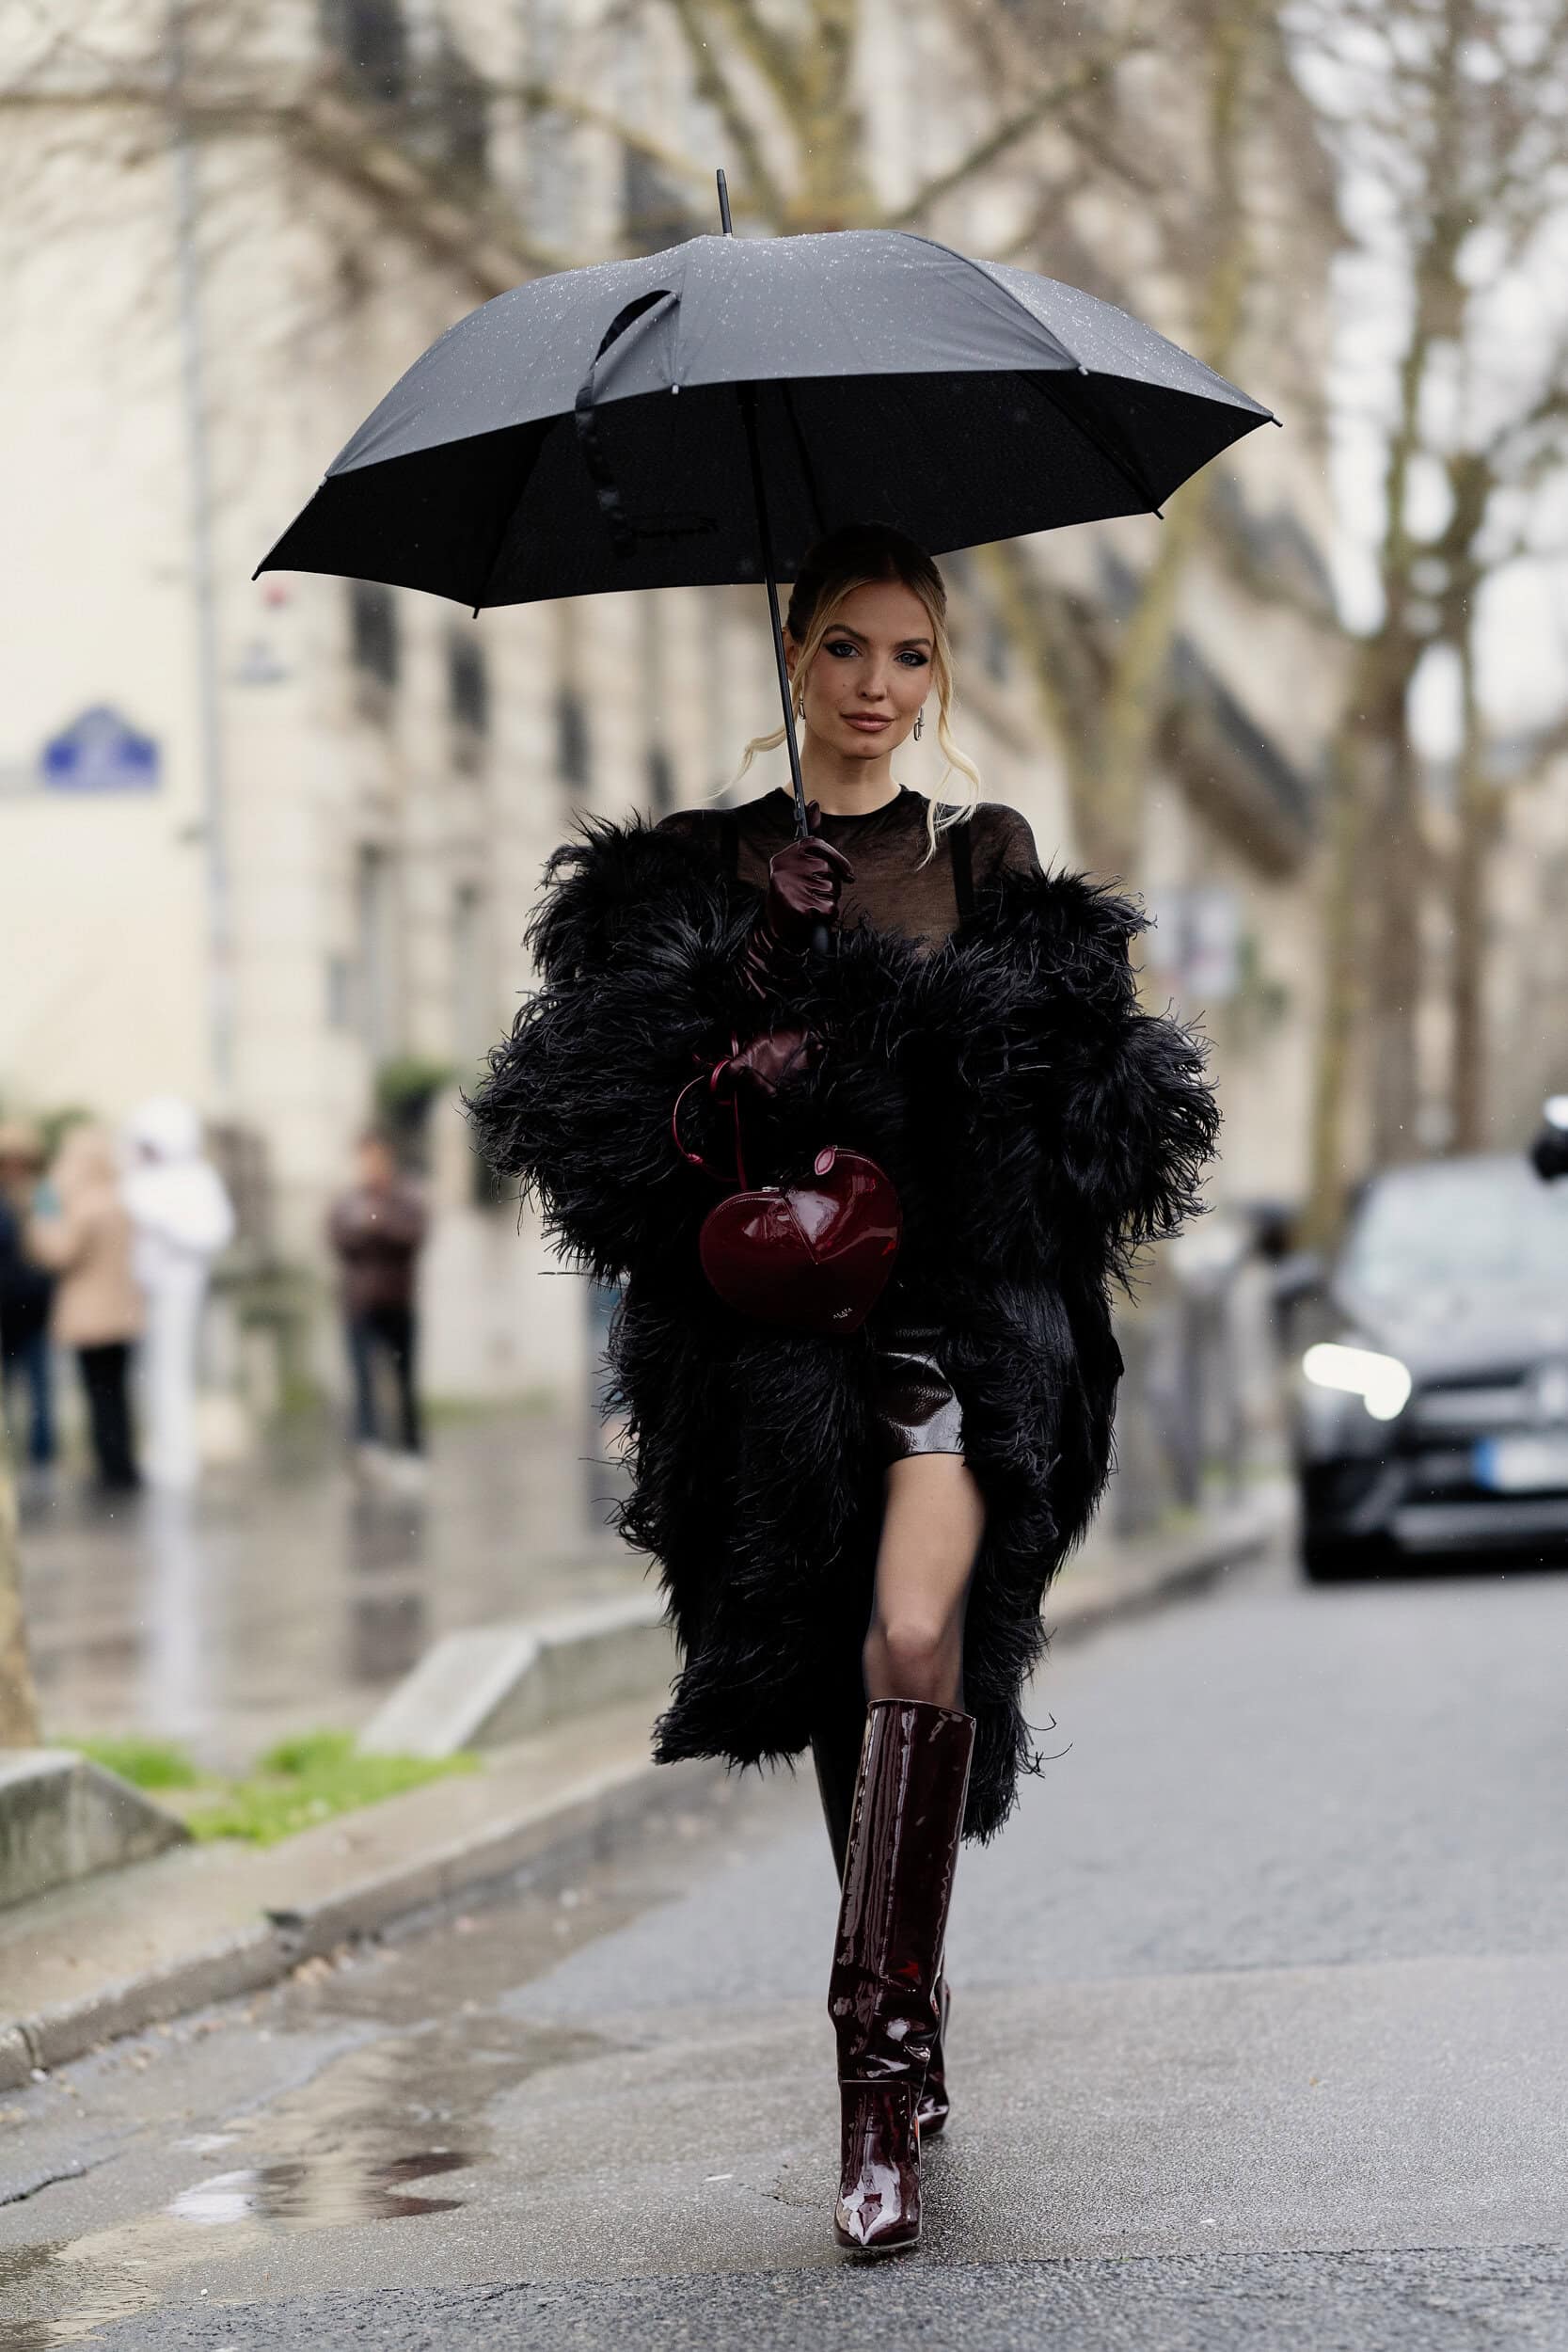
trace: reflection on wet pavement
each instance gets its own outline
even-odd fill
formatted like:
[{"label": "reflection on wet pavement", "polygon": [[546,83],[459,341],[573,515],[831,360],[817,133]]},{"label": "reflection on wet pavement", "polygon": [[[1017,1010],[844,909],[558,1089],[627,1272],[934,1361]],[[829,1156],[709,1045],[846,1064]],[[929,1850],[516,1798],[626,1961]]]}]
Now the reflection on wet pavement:
[{"label": "reflection on wet pavement", "polygon": [[346,2151],[336,2151],[315,2163],[277,2162],[217,2175],[179,2193],[167,2210],[180,2218],[208,2227],[252,2218],[311,2227],[341,2222],[406,2217],[422,2214],[455,2210],[461,2200],[404,2194],[403,2185],[460,2169],[472,2161],[467,2152],[436,2149],[360,2167]]},{"label": "reflection on wet pavement", "polygon": [[[59,1737],[135,1733],[185,1743],[212,1769],[241,1769],[273,1740],[298,1728],[358,1724],[439,1634],[470,1625],[564,1606],[640,1584],[645,1566],[607,1527],[609,1502],[623,1481],[597,1423],[519,1407],[437,1427],[433,1438],[428,1488],[421,1498],[362,1491],[338,1450],[319,1438],[275,1457],[269,1470],[226,1472],[194,1500],[154,1493],[95,1507],[65,1486],[26,1518],[22,1536],[36,1672],[48,1733]],[[562,1461],[576,1457],[581,1475],[563,1477]]]}]

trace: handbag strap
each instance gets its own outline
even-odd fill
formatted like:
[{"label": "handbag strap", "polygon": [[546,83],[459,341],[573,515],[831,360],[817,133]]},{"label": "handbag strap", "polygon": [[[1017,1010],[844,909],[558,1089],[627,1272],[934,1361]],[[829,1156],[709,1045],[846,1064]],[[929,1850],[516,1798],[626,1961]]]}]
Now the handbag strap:
[{"label": "handbag strap", "polygon": [[[719,1059],[705,1074],[699,1073],[679,1091],[671,1114],[671,1133],[677,1151],[689,1163],[727,1187],[736,1183],[741,1190],[750,1189],[743,1158],[739,1097],[733,1083],[727,1098],[732,1114],[736,1174],[733,1180],[712,1168],[703,1153],[689,1150],[681,1139],[678,1123],[681,1109],[688,1096],[698,1087],[705,1084],[711,1099],[721,1102],[727,1099],[720,1092],[720,1082],[730,1062],[731,1056]],[[738,1051],[738,1040],[731,1038],[732,1055]]]}]

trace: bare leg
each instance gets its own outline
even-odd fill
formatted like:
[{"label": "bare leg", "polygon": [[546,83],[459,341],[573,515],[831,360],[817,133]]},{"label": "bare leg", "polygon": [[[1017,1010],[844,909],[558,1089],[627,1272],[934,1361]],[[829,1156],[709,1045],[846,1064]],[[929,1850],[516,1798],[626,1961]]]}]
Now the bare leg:
[{"label": "bare leg", "polygon": [[984,1529],[984,1503],[978,1487],[960,1454],[927,1453],[895,1460],[888,1469],[883,1523],[877,1565],[874,1605],[863,1652],[867,1699],[913,1698],[946,1708],[962,1708],[962,1635],[970,1579]]}]

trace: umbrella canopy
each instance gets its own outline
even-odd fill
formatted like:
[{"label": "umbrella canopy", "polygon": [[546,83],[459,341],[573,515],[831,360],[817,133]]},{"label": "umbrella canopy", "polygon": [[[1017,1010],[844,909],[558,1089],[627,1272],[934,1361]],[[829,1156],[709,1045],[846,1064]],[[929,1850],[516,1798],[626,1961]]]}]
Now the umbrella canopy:
[{"label": "umbrella canopy", "polygon": [[1128,313],[1069,286],[901,230],[843,230],[780,238],[700,235],[664,252],[545,276],[492,299],[451,328],[415,362],[333,461],[319,489],[259,567],[339,573],[431,591],[478,609],[616,590],[792,578],[815,537],[849,520],[885,520],[937,553],[1076,522],[1157,509],[1177,485],[1273,413]]}]

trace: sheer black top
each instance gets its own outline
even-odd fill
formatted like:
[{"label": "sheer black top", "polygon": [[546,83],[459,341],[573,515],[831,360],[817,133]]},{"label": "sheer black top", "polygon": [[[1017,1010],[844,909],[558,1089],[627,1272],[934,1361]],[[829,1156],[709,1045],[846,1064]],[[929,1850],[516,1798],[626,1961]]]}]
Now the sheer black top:
[{"label": "sheer black top", "polygon": [[[937,834],[936,854],[925,865],[928,799],[902,786],[895,799],[868,812],[821,816],[821,836],[845,852],[854,870],[842,894],[839,921],[847,928],[860,922],[935,946],[954,934],[973,903],[974,894],[1006,870],[1038,871],[1038,862],[1030,825],[1020,813],[1002,803],[979,803],[970,817]],[[688,838],[706,849],[723,871],[759,889],[766,889],[769,858],[795,836],[794,802],[788,787],[778,787],[734,810],[684,810],[661,818],[657,830]]]}]

